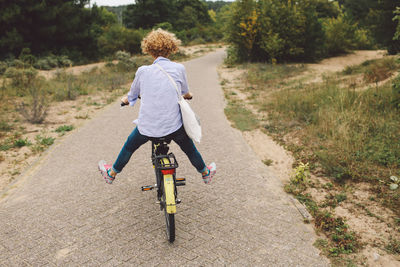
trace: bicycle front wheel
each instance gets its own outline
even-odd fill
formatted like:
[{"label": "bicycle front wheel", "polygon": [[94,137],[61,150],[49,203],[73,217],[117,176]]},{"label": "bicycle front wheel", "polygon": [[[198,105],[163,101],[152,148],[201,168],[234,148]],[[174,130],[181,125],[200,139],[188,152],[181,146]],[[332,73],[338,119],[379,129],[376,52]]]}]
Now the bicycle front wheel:
[{"label": "bicycle front wheel", "polygon": [[167,212],[165,197],[165,191],[163,195],[164,208],[164,212],[166,223],[166,230],[167,238],[170,243],[173,243],[175,239],[175,220],[174,215],[176,214],[171,214]]}]

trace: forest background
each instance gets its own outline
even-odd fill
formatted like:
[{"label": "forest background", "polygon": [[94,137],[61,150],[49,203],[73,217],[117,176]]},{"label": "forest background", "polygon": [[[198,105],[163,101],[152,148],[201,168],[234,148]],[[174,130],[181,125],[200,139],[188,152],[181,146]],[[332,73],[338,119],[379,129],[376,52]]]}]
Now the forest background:
[{"label": "forest background", "polygon": [[116,7],[105,7],[89,6],[89,0],[47,1],[19,1],[2,1],[0,15],[0,59],[9,60],[20,57],[21,53],[34,55],[29,60],[38,68],[46,68],[46,62],[40,58],[53,55],[71,60],[76,65],[98,60],[122,50],[132,53],[140,53],[140,41],[149,29],[160,27],[172,31],[186,44],[214,42],[225,38],[232,46],[230,58],[235,61],[255,60],[260,61],[310,61],[342,53],[351,49],[385,48],[393,55],[400,50],[397,30],[399,20],[398,1],[392,0],[375,1],[371,0],[303,0],[299,1],[265,0],[258,1],[244,0],[234,2],[189,0],[138,0],[132,5]]}]

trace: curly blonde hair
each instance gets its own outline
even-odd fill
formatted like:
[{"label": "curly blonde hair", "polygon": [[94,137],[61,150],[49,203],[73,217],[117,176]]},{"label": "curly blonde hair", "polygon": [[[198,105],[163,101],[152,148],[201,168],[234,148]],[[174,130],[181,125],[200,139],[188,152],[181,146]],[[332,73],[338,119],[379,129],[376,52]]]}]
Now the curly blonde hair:
[{"label": "curly blonde hair", "polygon": [[152,55],[155,58],[159,56],[166,57],[178,51],[178,46],[182,43],[174,34],[159,28],[159,29],[151,31],[141,42],[141,46],[143,53]]}]

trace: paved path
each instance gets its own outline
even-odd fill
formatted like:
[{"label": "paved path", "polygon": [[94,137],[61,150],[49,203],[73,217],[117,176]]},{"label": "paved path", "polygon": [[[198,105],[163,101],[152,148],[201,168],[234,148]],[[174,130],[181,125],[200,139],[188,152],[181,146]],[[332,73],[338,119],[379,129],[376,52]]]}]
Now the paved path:
[{"label": "paved path", "polygon": [[162,266],[328,266],[328,261],[318,255],[318,251],[312,246],[315,236],[310,226],[303,223],[300,215],[291,204],[280,183],[257,158],[237,130],[231,128],[223,113],[224,102],[215,67],[221,63],[224,54],[222,50],[185,63],[191,88],[195,95],[193,106],[202,118],[204,138],[198,148],[207,162],[213,161],[217,162],[218,172],[213,185],[205,185],[189,162],[175,144],[171,147],[181,164],[177,173],[187,178],[187,186],[178,189],[182,200],[176,216],[177,236],[175,243],[171,245],[165,239],[163,214],[155,203],[155,192],[140,192],[140,186],[153,183],[153,170],[150,163],[150,145],[146,144],[136,152],[130,162],[111,187],[104,182],[97,171],[98,159],[113,161],[133,126],[129,123],[137,116],[138,107],[119,110],[118,102],[105,109],[98,116],[54,146],[38,166],[21,177],[13,190],[0,203],[0,266]]}]

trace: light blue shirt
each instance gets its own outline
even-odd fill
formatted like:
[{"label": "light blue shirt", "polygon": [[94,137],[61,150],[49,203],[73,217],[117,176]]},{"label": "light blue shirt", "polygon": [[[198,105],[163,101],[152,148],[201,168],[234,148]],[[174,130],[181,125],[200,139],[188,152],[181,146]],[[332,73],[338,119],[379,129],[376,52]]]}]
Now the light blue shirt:
[{"label": "light blue shirt", "polygon": [[162,137],[174,132],[182,126],[182,119],[178,102],[178,94],[174,86],[166,74],[155,65],[157,62],[169,74],[176,83],[182,95],[189,92],[186,75],[185,67],[181,64],[173,62],[166,58],[162,57],[158,57],[151,65],[141,66],[137,71],[135,77],[128,94],[128,100],[131,107],[135,104],[140,94],[141,100],[141,104],[138,119],[134,122],[137,124],[139,132],[143,135],[151,137]]}]

